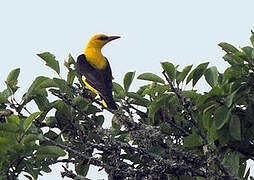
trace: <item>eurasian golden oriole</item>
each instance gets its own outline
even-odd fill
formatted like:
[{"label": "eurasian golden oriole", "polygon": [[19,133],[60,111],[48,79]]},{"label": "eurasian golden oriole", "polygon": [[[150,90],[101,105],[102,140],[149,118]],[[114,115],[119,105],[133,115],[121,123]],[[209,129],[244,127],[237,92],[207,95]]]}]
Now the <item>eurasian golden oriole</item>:
[{"label": "eurasian golden oriole", "polygon": [[77,59],[77,72],[81,77],[82,80],[89,89],[93,92],[101,97],[103,105],[111,109],[117,109],[117,107],[112,94],[113,89],[112,80],[112,73],[109,62],[108,61],[106,57],[104,57],[101,51],[104,45],[113,40],[120,38],[119,36],[109,36],[102,34],[97,34],[99,35],[94,35],[89,41],[85,49],[84,54],[79,55]]}]

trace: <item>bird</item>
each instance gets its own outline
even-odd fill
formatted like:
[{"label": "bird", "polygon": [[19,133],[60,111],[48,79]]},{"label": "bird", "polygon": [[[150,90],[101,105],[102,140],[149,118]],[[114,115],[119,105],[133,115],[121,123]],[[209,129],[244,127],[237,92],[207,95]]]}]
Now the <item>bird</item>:
[{"label": "bird", "polygon": [[100,96],[102,103],[105,107],[113,110],[117,110],[117,106],[113,98],[112,71],[109,62],[106,57],[104,57],[101,51],[104,46],[109,42],[120,38],[120,36],[110,36],[103,34],[98,34],[93,36],[92,36],[87,45],[85,49],[83,54],[79,55],[77,59],[77,65],[76,67],[77,73],[81,78],[85,85],[94,93]]}]

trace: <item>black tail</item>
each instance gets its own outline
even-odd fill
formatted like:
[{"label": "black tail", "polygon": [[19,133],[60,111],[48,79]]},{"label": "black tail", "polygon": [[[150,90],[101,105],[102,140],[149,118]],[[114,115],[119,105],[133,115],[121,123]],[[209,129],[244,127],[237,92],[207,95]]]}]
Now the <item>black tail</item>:
[{"label": "black tail", "polygon": [[112,95],[108,96],[101,96],[101,97],[106,103],[108,108],[114,110],[118,109],[117,108],[117,106],[112,96]]}]

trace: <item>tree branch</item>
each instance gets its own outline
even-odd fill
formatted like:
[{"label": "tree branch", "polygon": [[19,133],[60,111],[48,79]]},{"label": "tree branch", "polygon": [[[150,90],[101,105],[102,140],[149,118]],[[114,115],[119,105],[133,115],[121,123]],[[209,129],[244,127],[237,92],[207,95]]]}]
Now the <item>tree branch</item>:
[{"label": "tree branch", "polygon": [[[135,142],[138,143],[138,147],[136,148],[126,143],[120,141],[116,141],[112,136],[110,131],[103,129],[100,127],[96,127],[92,130],[101,137],[101,144],[96,143],[89,141],[83,139],[82,141],[85,147],[92,149],[95,148],[104,152],[110,152],[111,154],[115,152],[118,158],[114,159],[112,166],[106,164],[95,158],[89,157],[77,151],[72,148],[58,144],[54,144],[60,147],[75,154],[79,157],[89,161],[89,163],[106,169],[112,174],[119,175],[123,177],[133,177],[138,175],[141,177],[142,175],[147,176],[147,173],[154,174],[161,173],[161,171],[167,171],[167,173],[179,172],[181,175],[185,173],[190,173],[194,176],[198,176],[207,177],[215,173],[211,172],[202,170],[203,169],[209,169],[206,166],[206,162],[202,160],[195,155],[189,152],[181,152],[177,149],[162,142],[163,137],[162,137],[159,129],[158,128],[134,122],[132,119],[116,111],[112,111],[106,108],[106,109],[114,114],[117,118],[120,123],[126,127],[129,133]],[[122,159],[118,159],[122,148],[123,149],[127,150],[133,154],[137,153],[143,158],[151,160],[154,163],[148,164],[146,168],[141,171],[135,168],[131,165],[124,163]],[[162,157],[156,154],[147,152],[147,148],[153,144],[164,145],[170,154],[174,154],[175,160],[169,160]],[[52,94],[60,98],[67,104],[73,107],[77,111],[89,122],[95,125],[95,122],[90,119],[77,105],[73,104],[71,99],[67,98],[65,94],[60,93],[52,92]],[[179,160],[184,161],[187,165],[177,165]],[[79,137],[85,136],[81,131],[77,129],[79,133]],[[197,169],[189,168],[193,166],[194,162]],[[178,171],[174,168],[177,166]],[[158,168],[154,169],[155,165]]]}]

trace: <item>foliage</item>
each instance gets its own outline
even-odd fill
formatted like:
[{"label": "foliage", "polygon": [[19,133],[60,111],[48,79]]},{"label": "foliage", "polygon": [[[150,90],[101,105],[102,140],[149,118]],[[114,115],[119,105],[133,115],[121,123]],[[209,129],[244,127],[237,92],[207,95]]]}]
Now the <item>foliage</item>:
[{"label": "foliage", "polygon": [[[149,72],[138,75],[137,79],[148,82],[143,86],[139,87],[137,91],[129,91],[135,77],[135,72],[127,72],[123,80],[123,85],[114,82],[114,97],[119,106],[118,111],[113,111],[102,106],[99,98],[86,88],[82,88],[79,84],[83,85],[76,73],[75,62],[71,54],[64,64],[68,71],[66,79],[40,76],[36,78],[23,96],[20,102],[16,100],[18,77],[21,69],[15,69],[10,72],[6,80],[6,89],[0,92],[0,179],[16,179],[23,171],[28,179],[37,179],[43,172],[51,173],[50,165],[58,163],[64,163],[62,177],[79,178],[84,179],[91,165],[99,166],[107,172],[110,179],[195,179],[199,180],[208,179],[248,179],[250,169],[246,169],[246,160],[254,158],[254,147],[253,143],[254,133],[254,51],[252,47],[248,46],[238,49],[227,43],[223,42],[218,45],[227,53],[222,57],[230,66],[221,74],[216,67],[210,67],[208,62],[199,65],[191,70],[193,66],[189,65],[180,70],[170,62],[161,62],[163,73],[159,76]],[[60,73],[59,63],[51,53],[46,52],[37,55],[53,70],[58,74]],[[210,88],[208,92],[199,93],[194,87],[203,75]],[[103,111],[109,111],[112,115],[112,126],[109,130],[102,127],[105,119]],[[32,113],[27,109],[33,101],[39,110]],[[188,90],[180,88],[192,81],[192,88]],[[75,172],[71,171],[68,167],[68,163],[75,163]],[[254,36],[252,33],[251,40],[252,46],[254,45]],[[53,100],[52,96],[56,96],[57,100]]]}]

